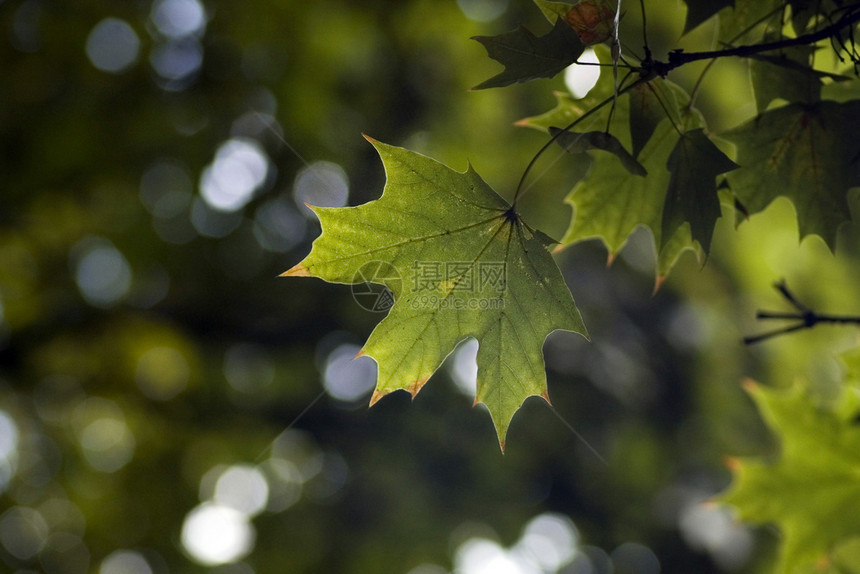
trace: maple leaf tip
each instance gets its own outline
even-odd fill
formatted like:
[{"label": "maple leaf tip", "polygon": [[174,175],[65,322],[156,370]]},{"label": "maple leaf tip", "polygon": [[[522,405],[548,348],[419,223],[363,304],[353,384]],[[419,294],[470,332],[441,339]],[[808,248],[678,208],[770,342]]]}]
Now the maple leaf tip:
[{"label": "maple leaf tip", "polygon": [[363,349],[360,349],[353,358],[353,360],[366,355]]},{"label": "maple leaf tip", "polygon": [[499,441],[500,445],[501,452],[504,456],[505,448],[505,443],[504,439]]},{"label": "maple leaf tip", "polygon": [[377,390],[373,390],[375,391],[373,392],[369,403],[369,407],[371,407],[375,405],[384,395]]},{"label": "maple leaf tip", "polygon": [[540,395],[551,407],[552,405],[552,404],[548,394],[548,391],[546,390]]},{"label": "maple leaf tip", "polygon": [[374,144],[378,141],[365,133],[361,133],[362,137],[367,141],[372,144]]},{"label": "maple leaf tip", "polygon": [[726,468],[733,472],[737,472],[742,466],[741,460],[735,457],[728,456],[723,458],[723,463]]},{"label": "maple leaf tip", "polygon": [[611,267],[616,259],[617,255],[617,253],[612,252],[608,252],[607,257],[607,261],[606,266],[607,268]]},{"label": "maple leaf tip", "polygon": [[290,276],[301,277],[310,277],[311,275],[308,269],[301,263],[294,266],[278,276],[281,277],[286,277]]},{"label": "maple leaf tip", "polygon": [[654,290],[653,288],[652,296],[656,295],[662,286],[666,279],[666,275],[657,275],[655,279]]},{"label": "maple leaf tip", "polygon": [[745,378],[741,384],[742,388],[748,393],[754,392],[758,386],[758,383],[754,380],[750,378]]}]

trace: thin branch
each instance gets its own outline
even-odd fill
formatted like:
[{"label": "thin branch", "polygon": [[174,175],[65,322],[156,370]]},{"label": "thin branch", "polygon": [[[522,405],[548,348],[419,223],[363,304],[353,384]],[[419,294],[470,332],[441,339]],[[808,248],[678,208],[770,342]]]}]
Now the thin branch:
[{"label": "thin branch", "polygon": [[676,68],[695,61],[706,60],[728,57],[747,57],[764,52],[780,50],[793,46],[810,45],[827,38],[837,35],[839,31],[860,21],[860,9],[845,14],[833,24],[814,32],[793,38],[776,41],[719,50],[687,53],[680,49],[669,52],[668,57],[668,62],[656,61],[650,62],[651,69],[658,75],[663,77]]},{"label": "thin branch", "polygon": [[798,300],[788,288],[784,281],[774,283],[774,287],[798,312],[757,311],[757,320],[795,320],[794,324],[778,329],[753,336],[744,337],[744,343],[749,345],[781,335],[800,330],[812,328],[819,324],[860,325],[860,316],[830,315],[816,312]]},{"label": "thin branch", "polygon": [[[612,103],[616,97],[614,93],[613,96],[608,97],[593,107],[563,128],[550,138],[535,154],[525,169],[516,188],[511,208],[515,208],[523,190],[523,186],[528,175],[538,160],[543,154],[561,135],[567,132],[580,122],[584,120],[608,104]],[[650,80],[641,76],[640,78],[625,88],[619,89],[618,96]],[[629,73],[622,81],[622,83],[629,77]]]}]

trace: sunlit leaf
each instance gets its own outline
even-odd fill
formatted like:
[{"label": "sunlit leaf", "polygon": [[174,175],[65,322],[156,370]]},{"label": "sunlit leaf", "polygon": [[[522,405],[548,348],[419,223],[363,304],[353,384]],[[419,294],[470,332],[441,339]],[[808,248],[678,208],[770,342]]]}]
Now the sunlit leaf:
[{"label": "sunlit leaf", "polygon": [[817,407],[802,385],[798,384],[788,391],[772,390],[752,383],[746,387],[765,421],[781,442],[781,456],[773,465],[749,459],[733,462],[734,480],[729,491],[720,497],[720,501],[738,508],[740,519],[759,524],[776,524],[782,533],[778,573],[817,572],[829,562],[831,553],[840,542],[860,534],[860,430],[853,420],[858,405],[846,388],[841,401],[851,401],[850,417],[836,415],[839,406],[828,409]]},{"label": "sunlit leaf", "polygon": [[388,179],[381,198],[355,208],[314,208],[322,223],[322,234],[314,243],[311,253],[285,275],[312,276],[339,283],[358,283],[368,278],[362,269],[378,269],[380,261],[394,270],[375,280],[391,287],[396,300],[387,317],[375,328],[362,350],[379,364],[378,383],[371,402],[399,388],[415,395],[460,341],[471,336],[479,341],[477,393],[476,402],[487,404],[503,448],[510,419],[529,395],[548,396],[542,353],[543,341],[552,330],[563,329],[585,334],[583,322],[558,269],[546,248],[552,240],[532,229],[471,168],[461,174],[421,154],[373,141],[386,169]]}]

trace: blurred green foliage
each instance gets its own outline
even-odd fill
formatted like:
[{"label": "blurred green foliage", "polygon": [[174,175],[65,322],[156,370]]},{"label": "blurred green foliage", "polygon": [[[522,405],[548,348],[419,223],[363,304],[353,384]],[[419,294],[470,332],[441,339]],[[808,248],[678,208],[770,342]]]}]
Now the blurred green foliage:
[{"label": "blurred green foliage", "polygon": [[[349,2],[142,0],[121,3],[6,0],[0,2],[2,85],[0,110],[0,557],[5,571],[62,573],[269,572],[466,572],[469,547],[490,560],[515,561],[556,539],[521,535],[528,525],[542,524],[569,543],[549,546],[568,560],[562,572],[645,572],[758,572],[768,572],[776,536],[735,524],[727,511],[700,505],[730,481],[722,456],[759,454],[775,447],[739,382],[749,376],[777,386],[805,376],[822,398],[836,400],[842,375],[835,354],[858,343],[851,329],[823,327],[745,349],[740,336],[756,331],[754,309],[783,303],[769,285],[782,277],[806,303],[823,311],[860,314],[857,230],[844,230],[835,256],[816,237],[799,242],[792,206],[783,200],[735,229],[733,211],[723,212],[706,265],[687,255],[658,294],[652,295],[653,246],[645,233],[635,235],[610,269],[600,246],[585,244],[557,257],[594,342],[566,334],[551,335],[545,347],[554,412],[531,400],[513,420],[504,457],[498,452],[491,423],[454,384],[456,369],[441,370],[412,403],[400,392],[367,409],[369,390],[356,400],[323,387],[336,382],[335,357],[363,341],[380,317],[357,306],[347,287],[275,277],[307,254],[319,224],[301,211],[303,194],[347,189],[351,206],[379,197],[384,175],[362,133],[427,154],[459,170],[469,160],[490,184],[508,198],[543,136],[511,122],[550,109],[562,78],[476,94],[466,89],[499,70],[469,36],[500,33],[518,24],[547,25],[530,2],[425,0]],[[712,129],[720,131],[756,114],[743,61],[720,61],[708,77],[699,100]],[[561,202],[580,172],[561,163],[546,171],[522,205],[525,220],[557,237],[571,217]],[[713,43],[713,20],[684,36],[681,3],[648,3],[649,42],[653,51]],[[638,10],[628,11],[621,32],[641,45]],[[679,69],[672,79],[690,89],[702,66]],[[366,385],[366,368],[344,367],[344,380]],[[499,10],[487,23],[468,18],[480,7]]]}]

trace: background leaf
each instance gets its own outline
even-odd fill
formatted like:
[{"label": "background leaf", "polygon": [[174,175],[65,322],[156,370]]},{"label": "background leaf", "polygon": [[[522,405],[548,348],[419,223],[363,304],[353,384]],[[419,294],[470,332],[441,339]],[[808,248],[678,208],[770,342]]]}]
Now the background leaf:
[{"label": "background leaf", "polygon": [[860,141],[856,136],[860,127],[860,101],[841,103],[822,101],[812,105],[794,104],[766,112],[753,120],[726,133],[724,137],[738,146],[737,161],[743,168],[727,175],[731,188],[751,213],[762,210],[778,196],[787,196],[796,207],[801,238],[814,233],[823,238],[831,248],[835,247],[837,232],[841,224],[851,220],[846,195],[849,187],[857,183],[857,160],[860,153]]},{"label": "background leaf", "polygon": [[829,556],[840,541],[860,535],[860,482],[856,479],[860,470],[860,429],[851,421],[857,412],[857,403],[846,388],[840,400],[851,404],[850,417],[837,416],[833,410],[841,407],[825,408],[817,407],[802,385],[796,384],[789,391],[768,389],[751,383],[746,387],[769,428],[779,439],[781,445],[779,461],[772,465],[748,459],[733,463],[734,481],[729,491],[720,497],[720,501],[737,507],[741,519],[761,524],[775,523],[782,533],[778,573],[811,572],[829,561]]},{"label": "background leaf", "polygon": [[688,221],[692,238],[700,243],[707,253],[710,249],[711,239],[716,221],[721,213],[716,181],[718,175],[738,168],[705,134],[703,129],[699,128],[685,133],[679,138],[667,161],[667,169],[671,172],[662,218],[662,241],[667,241],[680,226]]},{"label": "background leaf", "polygon": [[516,83],[520,83],[542,78],[553,77],[575,61],[582,53],[584,48],[575,31],[562,20],[558,20],[551,31],[543,36],[537,37],[528,30],[522,27],[514,31],[496,36],[478,36],[472,37],[486,47],[489,57],[502,63],[505,67],[504,71],[478,85],[473,90],[507,86]]},{"label": "background leaf", "polygon": [[828,75],[813,70],[808,62],[815,50],[807,45],[786,50],[779,54],[761,54],[749,60],[750,75],[758,113],[764,112],[771,101],[778,98],[792,102],[813,103],[821,99],[822,78]]}]

